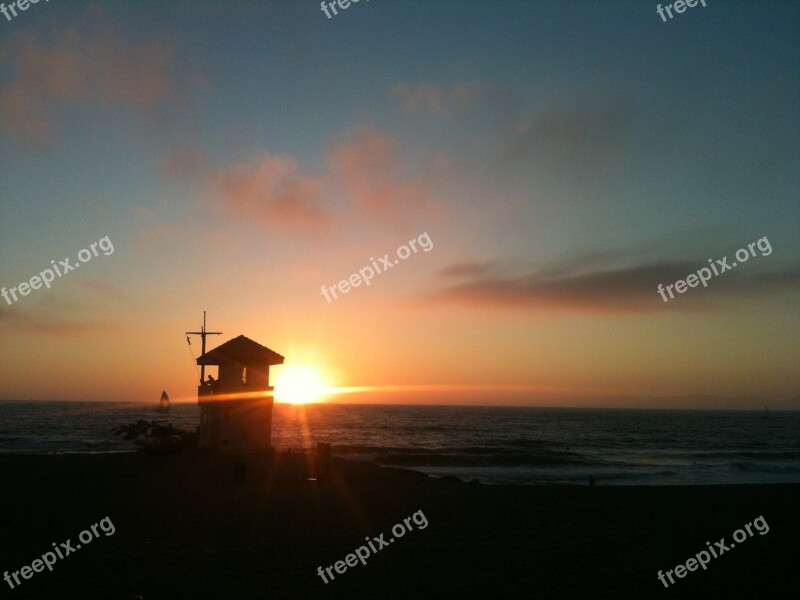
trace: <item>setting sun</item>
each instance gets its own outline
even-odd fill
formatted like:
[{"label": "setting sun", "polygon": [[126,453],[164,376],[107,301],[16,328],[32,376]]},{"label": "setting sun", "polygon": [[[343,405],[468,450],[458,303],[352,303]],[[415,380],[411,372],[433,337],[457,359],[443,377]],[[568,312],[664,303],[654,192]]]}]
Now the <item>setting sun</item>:
[{"label": "setting sun", "polygon": [[304,404],[318,401],[325,392],[325,386],[320,376],[313,368],[305,366],[292,366],[284,369],[279,375],[275,384],[274,396],[277,401],[292,404]]}]

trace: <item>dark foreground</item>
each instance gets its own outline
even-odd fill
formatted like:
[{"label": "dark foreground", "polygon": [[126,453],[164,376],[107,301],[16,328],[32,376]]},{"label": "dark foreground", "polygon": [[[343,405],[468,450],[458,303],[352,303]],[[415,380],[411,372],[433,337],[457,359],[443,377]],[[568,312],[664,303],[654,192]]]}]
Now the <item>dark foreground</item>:
[{"label": "dark foreground", "polygon": [[[0,456],[0,572],[16,572],[68,538],[75,547],[80,532],[108,516],[117,531],[110,537],[104,534],[54,564],[52,572],[35,573],[13,590],[0,579],[0,598],[74,598],[107,600],[329,598],[675,598],[797,598],[800,587],[800,485],[677,487],[512,487],[469,485],[447,480],[433,480],[415,473],[335,460],[329,480],[312,482],[300,478],[304,457],[280,455],[270,463],[264,457],[248,459],[244,481],[234,481],[234,458],[196,454],[155,458],[137,454],[81,456]],[[763,514],[770,532],[752,537],[665,589],[657,578],[657,571],[672,569],[723,537],[729,546],[733,532]],[[325,585],[316,570],[332,565],[382,533],[389,541],[392,527],[421,509],[429,524],[424,530],[417,527],[374,554]]]}]

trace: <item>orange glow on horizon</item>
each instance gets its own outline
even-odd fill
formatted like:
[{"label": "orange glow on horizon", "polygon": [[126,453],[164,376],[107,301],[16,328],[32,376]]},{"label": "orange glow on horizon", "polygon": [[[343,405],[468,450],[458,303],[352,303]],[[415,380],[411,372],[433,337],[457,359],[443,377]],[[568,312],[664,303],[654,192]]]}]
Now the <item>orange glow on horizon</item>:
[{"label": "orange glow on horizon", "polygon": [[474,385],[466,384],[408,384],[406,385],[382,385],[360,386],[337,386],[325,388],[325,395],[335,395],[380,392],[391,393],[418,392],[486,392],[495,391],[499,392],[540,393],[546,392],[551,393],[565,392],[561,388],[535,385],[506,385],[478,384]]}]

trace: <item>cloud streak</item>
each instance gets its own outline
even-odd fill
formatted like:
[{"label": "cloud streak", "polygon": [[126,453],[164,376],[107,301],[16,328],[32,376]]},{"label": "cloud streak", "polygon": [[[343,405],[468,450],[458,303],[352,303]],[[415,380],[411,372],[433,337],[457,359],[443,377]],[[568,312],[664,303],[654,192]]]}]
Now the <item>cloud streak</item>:
[{"label": "cloud streak", "polygon": [[729,273],[711,280],[708,287],[692,289],[666,304],[657,293],[657,286],[670,284],[695,272],[704,261],[655,262],[633,266],[603,269],[579,270],[573,260],[563,267],[555,266],[538,272],[511,276],[500,274],[497,264],[490,267],[485,263],[466,263],[449,267],[441,273],[446,277],[461,274],[467,277],[465,282],[447,286],[434,296],[435,300],[466,305],[534,312],[563,312],[601,314],[636,314],[664,310],[692,312],[708,311],[720,301],[755,296],[764,296],[785,291],[797,292],[800,287],[800,265],[759,272]]},{"label": "cloud streak", "polygon": [[0,330],[9,333],[18,333],[33,334],[56,337],[76,337],[106,331],[119,329],[119,323],[101,320],[87,320],[75,321],[57,320],[24,314],[0,308]]}]

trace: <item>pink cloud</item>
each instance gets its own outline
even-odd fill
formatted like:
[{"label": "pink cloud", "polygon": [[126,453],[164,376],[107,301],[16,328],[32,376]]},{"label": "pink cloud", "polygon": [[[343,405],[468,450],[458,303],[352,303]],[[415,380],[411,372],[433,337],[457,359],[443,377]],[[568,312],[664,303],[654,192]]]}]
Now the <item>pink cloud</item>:
[{"label": "pink cloud", "polygon": [[426,185],[421,178],[404,177],[401,171],[400,163],[396,156],[397,144],[394,139],[369,126],[361,126],[350,133],[345,140],[334,145],[330,154],[331,165],[339,182],[356,205],[375,213],[385,212],[394,209],[406,209],[433,207]]},{"label": "pink cloud", "polygon": [[[174,149],[162,163],[159,172],[164,180],[185,178],[198,187],[210,193],[216,201],[218,209],[236,219],[259,223],[269,228],[294,230],[309,233],[319,233],[328,230],[333,222],[333,214],[318,205],[323,186],[321,180],[302,171],[294,157],[275,155],[263,150],[249,160],[223,167],[215,167],[200,150],[184,147]],[[217,232],[216,242],[221,244],[228,241],[221,232]]]},{"label": "pink cloud", "polygon": [[35,34],[19,35],[4,45],[3,52],[12,66],[13,76],[0,90],[0,131],[34,146],[45,142],[56,132],[51,111],[61,103],[79,101],[95,106],[112,107],[119,106],[146,113],[162,103],[175,92],[176,82],[173,72],[173,53],[170,45],[162,40],[151,40],[139,43],[130,42],[118,32],[105,28],[96,36],[90,37],[73,29],[60,29],[45,37]]},{"label": "pink cloud", "polygon": [[324,204],[324,192],[336,189],[343,191],[354,209],[366,212],[369,217],[388,218],[393,224],[418,214],[436,215],[441,207],[433,201],[430,188],[435,178],[442,178],[453,169],[446,156],[434,153],[423,160],[423,167],[417,172],[407,174],[398,156],[398,144],[392,137],[369,126],[362,126],[348,132],[329,148],[327,169],[319,176],[303,170],[294,156],[275,154],[262,150],[247,160],[221,167],[216,166],[201,152],[191,148],[177,148],[168,155],[160,167],[161,178],[167,180],[184,178],[212,197],[221,211],[234,218],[276,229],[286,229],[314,234],[328,231],[338,222],[334,212]]},{"label": "pink cloud", "polygon": [[239,218],[256,220],[270,227],[299,229],[309,232],[319,232],[327,230],[332,223],[332,214],[316,205],[323,186],[320,180],[302,172],[295,158],[262,152],[249,162],[236,164],[216,172],[211,179],[211,186],[220,195],[222,209]]}]

